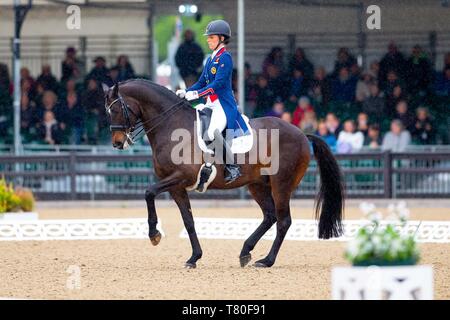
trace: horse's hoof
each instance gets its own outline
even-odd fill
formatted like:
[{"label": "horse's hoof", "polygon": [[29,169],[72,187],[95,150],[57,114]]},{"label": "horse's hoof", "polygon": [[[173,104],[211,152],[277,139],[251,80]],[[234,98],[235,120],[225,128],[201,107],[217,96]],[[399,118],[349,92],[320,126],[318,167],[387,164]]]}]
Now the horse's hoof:
[{"label": "horse's hoof", "polygon": [[247,254],[249,255],[241,256],[240,259],[240,265],[241,267],[245,267],[251,260],[251,254]]},{"label": "horse's hoof", "polygon": [[162,237],[161,233],[158,231],[156,235],[152,237],[150,237],[150,240],[153,246],[154,246],[158,245]]},{"label": "horse's hoof", "polygon": [[184,268],[189,269],[194,269],[196,268],[196,264],[194,263],[186,262],[184,266]]},{"label": "horse's hoof", "polygon": [[259,268],[268,268],[272,266],[268,264],[268,263],[261,260],[258,260],[260,261],[256,261],[254,264],[254,267]]}]

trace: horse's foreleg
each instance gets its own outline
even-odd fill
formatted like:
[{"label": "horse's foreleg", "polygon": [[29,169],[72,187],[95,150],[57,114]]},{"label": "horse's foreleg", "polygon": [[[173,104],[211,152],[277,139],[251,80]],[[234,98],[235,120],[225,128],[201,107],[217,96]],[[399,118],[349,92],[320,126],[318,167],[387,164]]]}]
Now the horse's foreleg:
[{"label": "horse's foreleg", "polygon": [[195,268],[197,260],[199,260],[202,256],[202,250],[195,230],[194,221],[189,200],[188,195],[185,189],[178,188],[170,190],[170,193],[177,205],[180,211],[187,233],[188,233],[192,248],[192,255],[189,260],[185,263],[185,267],[190,268]]},{"label": "horse's foreleg", "polygon": [[155,205],[155,197],[159,194],[166,191],[181,181],[176,175],[172,175],[165,178],[153,185],[151,185],[145,194],[145,198],[147,205],[148,214],[149,236],[151,242],[154,246],[158,245],[161,239],[161,234],[156,228],[158,220],[157,217]]}]

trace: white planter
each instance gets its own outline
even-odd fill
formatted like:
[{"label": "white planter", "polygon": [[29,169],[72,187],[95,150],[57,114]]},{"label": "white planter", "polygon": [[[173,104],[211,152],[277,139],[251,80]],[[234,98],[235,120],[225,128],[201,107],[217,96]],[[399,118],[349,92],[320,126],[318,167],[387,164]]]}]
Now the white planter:
[{"label": "white planter", "polygon": [[377,266],[363,267],[335,267],[332,271],[332,299],[337,300],[433,300],[433,273],[432,266],[419,265],[417,266],[386,266],[381,267]]},{"label": "white planter", "polygon": [[5,220],[9,220],[7,221],[14,220],[38,220],[39,218],[39,216],[37,212],[8,212],[6,213],[0,214],[0,221]]}]

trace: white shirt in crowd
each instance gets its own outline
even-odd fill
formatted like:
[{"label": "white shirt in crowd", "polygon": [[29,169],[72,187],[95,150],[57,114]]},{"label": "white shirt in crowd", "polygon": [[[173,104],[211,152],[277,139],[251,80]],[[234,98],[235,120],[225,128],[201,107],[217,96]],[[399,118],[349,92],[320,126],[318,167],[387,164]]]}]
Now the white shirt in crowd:
[{"label": "white shirt in crowd", "polygon": [[338,146],[338,151],[339,149],[339,145],[347,144],[351,146],[351,151],[357,151],[361,149],[363,145],[364,141],[364,136],[362,132],[358,131],[353,133],[349,132],[341,131],[338,136],[337,142]]},{"label": "white shirt in crowd", "polygon": [[400,152],[404,151],[411,142],[411,136],[409,132],[410,131],[404,130],[399,134],[401,135],[397,135],[392,132],[387,132],[385,136],[384,137],[382,144],[382,150],[389,150],[395,152]]}]

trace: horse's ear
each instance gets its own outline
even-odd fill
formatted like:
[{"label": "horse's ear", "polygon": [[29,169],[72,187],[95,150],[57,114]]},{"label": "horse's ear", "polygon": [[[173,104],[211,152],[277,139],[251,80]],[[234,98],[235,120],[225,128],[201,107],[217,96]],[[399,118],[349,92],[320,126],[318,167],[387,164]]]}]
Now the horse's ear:
[{"label": "horse's ear", "polygon": [[104,94],[104,96],[106,96],[110,89],[109,86],[104,83],[102,83],[102,87]]},{"label": "horse's ear", "polygon": [[117,98],[119,93],[119,85],[117,82],[112,88],[112,98]]}]

